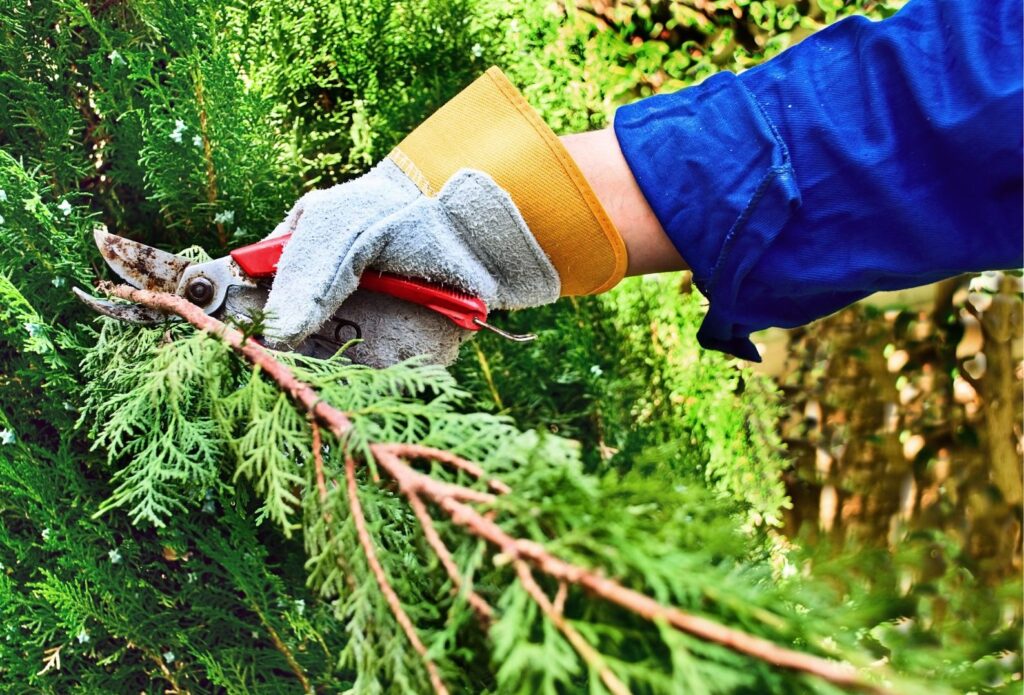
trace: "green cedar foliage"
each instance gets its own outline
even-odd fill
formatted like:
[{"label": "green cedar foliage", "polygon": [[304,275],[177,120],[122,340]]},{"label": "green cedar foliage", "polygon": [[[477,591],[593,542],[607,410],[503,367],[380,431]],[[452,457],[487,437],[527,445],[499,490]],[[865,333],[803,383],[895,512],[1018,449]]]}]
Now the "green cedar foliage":
[{"label": "green cedar foliage", "polygon": [[[754,524],[779,525],[779,511],[788,504],[779,475],[786,465],[775,422],[782,406],[772,384],[724,354],[700,350],[694,334],[703,314],[703,300],[676,274],[629,279],[607,295],[578,298],[502,317],[503,325],[520,332],[536,331],[539,339],[523,347],[486,334],[466,346],[457,368],[461,382],[473,387],[478,407],[511,414],[519,424],[542,428],[580,441],[589,471],[630,470],[639,473],[668,469],[695,480],[706,480],[713,489],[745,505]],[[546,375],[544,383],[538,385],[538,374]]]},{"label": "green cedar foliage", "polygon": [[258,2],[239,12],[236,19],[241,39],[238,50],[258,93],[275,105],[272,114],[281,135],[288,165],[298,170],[307,187],[324,187],[367,171],[411,130],[489,66],[483,55],[494,35],[493,26],[483,33],[476,21],[476,0],[375,0],[371,2],[337,2],[333,0],[296,0],[282,3]]},{"label": "green cedar foliage", "polygon": [[[329,606],[350,637],[337,645],[337,665],[314,675],[322,683],[351,676],[360,691],[416,689],[426,679],[420,660],[396,624],[359,548],[348,500],[338,484],[345,450],[362,460],[359,493],[384,569],[448,683],[460,691],[561,692],[601,686],[516,581],[507,561],[440,514],[437,524],[462,573],[498,611],[497,623],[483,634],[462,593],[454,595],[406,504],[387,481],[374,483],[370,442],[414,442],[449,450],[478,462],[514,490],[493,504],[496,522],[510,534],[539,543],[561,557],[697,613],[786,644],[845,656],[865,666],[872,657],[888,653],[904,671],[967,685],[1009,679],[1018,659],[1010,651],[1016,624],[1000,603],[979,606],[969,594],[980,588],[947,557],[946,571],[925,583],[942,594],[952,590],[954,603],[899,589],[906,571],[920,571],[922,558],[953,551],[940,538],[911,540],[895,566],[885,555],[853,553],[836,562],[816,561],[818,579],[801,576],[798,557],[769,553],[761,535],[742,528],[759,499],[729,492],[730,479],[706,486],[709,467],[689,468],[670,458],[630,465],[583,464],[580,444],[548,433],[518,431],[505,417],[465,411],[467,396],[445,370],[410,363],[379,371],[349,364],[342,355],[326,362],[282,354],[296,375],[350,415],[354,429],[344,444],[326,435],[322,452],[328,487],[323,501],[316,492],[310,424],[260,371],[244,364],[214,338],[177,327],[142,330],[106,321],[100,340],[85,362],[90,379],[85,403],[120,483],[107,504],[116,509],[157,493],[164,502],[130,510],[158,527],[200,505],[212,511],[237,504],[254,525],[268,518],[287,536],[300,529],[306,552],[307,585]],[[639,692],[812,692],[824,685],[642,620],[572,588],[566,596],[566,618],[599,649],[615,674]],[[157,472],[175,459],[164,452],[181,446],[167,423],[179,416],[209,427],[203,440],[210,452],[208,474],[225,483],[189,500],[192,484],[168,485]],[[472,486],[465,476],[432,464],[428,472],[437,480]],[[919,615],[922,620],[885,621],[893,610]],[[913,681],[895,681],[898,692],[923,692]],[[973,632],[965,639],[960,625],[968,616]],[[878,665],[869,671],[896,679]]]},{"label": "green cedar foliage", "polygon": [[[106,321],[99,341],[88,357],[86,405],[97,443],[105,447],[117,484],[104,509],[126,508],[135,520],[160,527],[204,504],[217,509],[244,499],[255,524],[266,518],[288,535],[300,529],[307,553],[308,585],[329,604],[352,638],[338,646],[338,670],[323,677],[353,673],[359,690],[416,689],[425,678],[420,659],[396,624],[358,546],[345,490],[339,486],[345,450],[369,463],[371,442],[410,442],[448,450],[479,463],[514,490],[493,504],[497,522],[511,535],[540,543],[560,556],[671,603],[776,640],[816,651],[833,641],[821,611],[803,616],[795,605],[816,605],[825,597],[800,585],[773,587],[770,566],[751,557],[751,539],[739,530],[736,505],[700,483],[701,477],[663,465],[622,473],[587,474],[576,443],[548,434],[518,431],[505,417],[462,411],[466,395],[444,369],[409,363],[378,371],[350,364],[341,355],[326,362],[282,354],[297,376],[350,416],[354,429],[343,445],[325,434],[324,467],[329,490],[325,502],[317,498],[310,424],[259,369],[247,368],[217,339],[182,329],[137,329]],[[437,524],[462,571],[498,610],[497,623],[483,635],[463,596],[452,594],[403,498],[386,483],[373,483],[370,466],[363,466],[359,492],[385,570],[447,680],[456,690],[490,688],[505,692],[557,692],[599,686],[565,640],[516,583],[512,567],[471,535],[441,518]],[[617,675],[640,692],[706,691],[809,692],[821,685],[717,646],[661,628],[572,589],[567,598],[567,618],[601,650]],[[429,471],[435,479],[466,485],[473,482],[436,464]]]},{"label": "green cedar foliage", "polygon": [[615,106],[662,91],[668,92],[689,86],[721,70],[740,71],[772,57],[830,22],[855,13],[879,19],[892,15],[907,0],[803,0],[799,2],[772,0],[652,0],[644,3],[625,0],[579,0],[565,3],[513,2],[488,4],[494,26],[504,29],[504,39],[494,47],[495,57],[556,132],[577,132],[607,126]]},{"label": "green cedar foliage", "polygon": [[88,203],[109,227],[125,234],[183,247],[193,243],[223,249],[227,242],[254,241],[274,225],[296,194],[294,171],[287,166],[278,137],[269,123],[271,104],[243,86],[244,74],[226,29],[231,6],[220,2],[103,3],[88,4],[74,0],[51,0],[30,4],[8,0],[0,17],[0,138],[6,152],[51,183],[56,194],[74,196],[73,203]]}]

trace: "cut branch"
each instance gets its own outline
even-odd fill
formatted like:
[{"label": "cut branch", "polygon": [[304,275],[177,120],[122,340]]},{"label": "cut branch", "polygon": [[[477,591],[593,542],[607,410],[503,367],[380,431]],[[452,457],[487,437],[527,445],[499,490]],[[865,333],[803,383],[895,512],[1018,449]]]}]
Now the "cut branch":
[{"label": "cut branch", "polygon": [[506,556],[527,561],[541,571],[556,579],[581,586],[591,593],[649,620],[663,621],[677,629],[778,666],[813,674],[835,684],[875,692],[885,692],[863,681],[851,666],[782,647],[770,641],[660,603],[653,599],[584,568],[566,562],[554,556],[538,543],[512,537],[480,512],[450,496],[440,493],[434,481],[415,471],[388,452],[384,445],[374,445],[373,450],[378,462],[394,478],[401,488],[409,486],[413,492],[421,493],[429,498],[448,514],[453,522],[466,528],[470,533],[495,545]]},{"label": "cut branch", "polygon": [[475,509],[446,494],[442,484],[416,471],[401,461],[395,453],[400,447],[393,445],[373,445],[371,449],[378,462],[398,484],[400,489],[407,495],[423,494],[447,512],[455,524],[466,527],[469,532],[496,545],[503,554],[513,558],[527,560],[543,572],[557,579],[579,585],[596,595],[650,620],[662,620],[676,628],[776,665],[814,674],[839,685],[871,689],[857,675],[853,667],[781,647],[772,642],[659,603],[653,599],[585,569],[565,562],[550,554],[540,544],[511,537],[496,524]]},{"label": "cut branch", "polygon": [[[490,514],[484,515],[464,502],[492,503],[496,496],[430,478],[401,461],[402,457],[427,459],[450,465],[482,480],[486,473],[479,467],[449,452],[411,444],[375,444],[370,446],[374,458],[396,482],[405,497],[424,496],[444,511],[455,524],[497,547],[501,553],[514,560],[523,561],[557,581],[580,586],[592,594],[649,620],[661,621],[677,629],[776,666],[811,674],[839,686],[875,693],[888,692],[861,679],[852,666],[785,648],[772,642],[660,603],[591,570],[560,560],[538,543],[510,536],[496,524]],[[180,316],[202,330],[218,336],[260,368],[303,409],[343,443],[352,426],[347,415],[321,400],[315,389],[297,379],[292,371],[253,339],[205,314],[200,308],[174,295],[103,283],[99,287],[109,294]],[[435,668],[377,560],[356,493],[354,462],[350,457],[345,460],[350,502],[360,541],[379,584],[407,637],[424,659],[436,691],[446,693]],[[486,481],[497,494],[508,492],[508,487],[496,480]]]}]

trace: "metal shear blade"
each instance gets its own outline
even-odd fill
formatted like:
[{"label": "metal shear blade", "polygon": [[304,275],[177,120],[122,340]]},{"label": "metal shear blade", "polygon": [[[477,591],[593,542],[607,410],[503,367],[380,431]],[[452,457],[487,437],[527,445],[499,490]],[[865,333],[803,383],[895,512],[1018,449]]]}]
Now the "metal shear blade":
[{"label": "metal shear blade", "polygon": [[118,320],[146,325],[158,324],[176,317],[157,310],[132,303],[116,302],[100,299],[76,287],[72,291],[82,302],[98,313]]},{"label": "metal shear blade", "polygon": [[173,293],[177,291],[182,275],[192,262],[185,258],[97,229],[94,233],[95,242],[107,264],[123,279],[136,288]]},{"label": "metal shear blade", "polygon": [[[136,288],[178,294],[204,309],[206,313],[222,319],[224,314],[246,318],[265,304],[265,293],[260,291],[258,282],[244,273],[230,256],[202,263],[194,263],[189,259],[101,230],[95,230],[94,235],[95,242],[107,264],[125,281]],[[106,301],[76,290],[77,297],[101,314],[125,321],[146,324],[158,323],[170,317],[153,309]]]}]

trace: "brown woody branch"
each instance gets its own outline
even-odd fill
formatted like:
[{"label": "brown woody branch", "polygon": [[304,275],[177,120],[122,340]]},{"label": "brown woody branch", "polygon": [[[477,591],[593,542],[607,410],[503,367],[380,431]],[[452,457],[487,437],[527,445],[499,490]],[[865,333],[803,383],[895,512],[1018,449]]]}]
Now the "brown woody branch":
[{"label": "brown woody branch", "polygon": [[864,682],[851,666],[782,647],[772,642],[660,603],[646,595],[635,591],[585,568],[565,562],[551,554],[541,544],[511,537],[495,523],[473,508],[440,491],[435,481],[409,467],[389,451],[389,445],[375,445],[371,448],[379,464],[393,477],[404,492],[424,495],[446,512],[453,522],[466,528],[474,535],[495,545],[503,555],[514,560],[525,560],[544,573],[556,579],[580,586],[588,591],[637,615],[653,621],[662,621],[680,630],[778,666],[813,674],[835,684],[875,692],[883,691]]},{"label": "brown woody branch", "polygon": [[[322,453],[322,445],[319,425],[315,419],[311,417],[310,422],[312,437],[312,448],[314,460],[314,468],[315,478],[321,505],[326,504],[328,493],[326,486]],[[330,522],[330,517],[326,516],[326,521]]]},{"label": "brown woody branch", "polygon": [[[507,558],[526,563],[560,582],[578,585],[590,593],[652,621],[662,621],[679,630],[777,666],[814,675],[836,685],[877,693],[887,691],[862,680],[851,666],[782,647],[772,642],[660,603],[648,596],[628,588],[591,570],[563,561],[550,553],[540,544],[510,536],[487,516],[464,502],[486,503],[495,501],[494,495],[435,480],[415,470],[402,461],[402,457],[427,459],[450,465],[483,480],[486,474],[481,468],[448,452],[412,444],[373,444],[371,450],[375,459],[395,481],[407,497],[426,497],[448,514],[452,521],[495,546]],[[353,427],[346,414],[322,401],[314,389],[296,378],[293,372],[253,339],[207,315],[198,307],[175,295],[104,283],[100,288],[112,295],[180,316],[200,329],[220,337],[260,368],[303,409],[342,442]],[[350,503],[361,543],[380,586],[411,643],[424,659],[436,691],[444,692],[439,676],[377,560],[356,493],[354,462],[348,457],[346,465]],[[508,491],[507,485],[488,479],[488,485],[498,494]]]},{"label": "brown woody branch", "polygon": [[416,444],[389,444],[388,448],[391,453],[404,459],[421,458],[447,464],[452,467],[467,473],[477,480],[485,480],[489,488],[496,494],[505,494],[512,492],[510,488],[500,480],[489,478],[484,470],[478,465],[456,455],[448,451]]}]

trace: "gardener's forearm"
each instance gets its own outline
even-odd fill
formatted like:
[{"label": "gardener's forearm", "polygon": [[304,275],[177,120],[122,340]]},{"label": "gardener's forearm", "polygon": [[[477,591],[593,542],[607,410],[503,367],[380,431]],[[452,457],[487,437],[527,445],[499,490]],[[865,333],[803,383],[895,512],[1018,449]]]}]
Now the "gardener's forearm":
[{"label": "gardener's forearm", "polygon": [[628,253],[628,275],[686,269],[687,265],[665,233],[637,184],[621,152],[615,135],[611,128],[574,135],[563,136],[561,140],[581,170],[624,240]]},{"label": "gardener's forearm", "polygon": [[907,288],[966,272],[1019,267],[1022,261],[1021,97],[1022,81],[1021,1],[998,0],[982,3],[911,0],[895,15],[878,23],[855,15],[814,34],[764,64],[737,75],[723,71],[692,87],[619,107],[613,118],[616,140],[645,197],[670,238],[692,267],[694,283],[710,305],[698,337],[703,346],[758,360],[750,333],[771,326],[800,326],[877,291]]}]

